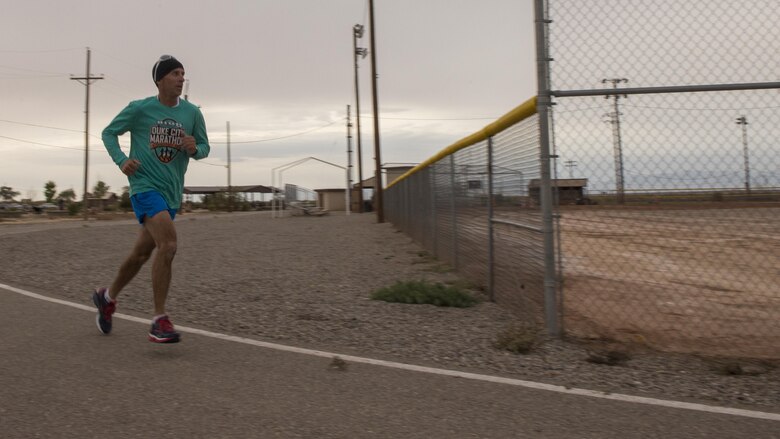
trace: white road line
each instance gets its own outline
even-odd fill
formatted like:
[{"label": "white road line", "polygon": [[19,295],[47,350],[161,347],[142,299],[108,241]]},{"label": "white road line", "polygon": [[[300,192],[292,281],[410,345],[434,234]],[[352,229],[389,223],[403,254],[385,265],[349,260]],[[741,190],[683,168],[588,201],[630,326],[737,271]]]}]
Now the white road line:
[{"label": "white road line", "polygon": [[[780,413],[774,413],[668,400],[574,388],[516,379],[421,366],[395,362],[295,347],[223,334],[177,325],[177,329],[183,332],[259,347],[307,355],[330,358],[337,356],[346,361],[424,373],[469,379],[573,395],[651,405],[672,408],[761,419],[775,421],[780,421]],[[33,298],[95,313],[96,308],[41,295],[0,283],[0,288],[12,292]],[[147,324],[150,320],[142,318],[116,313],[114,317],[130,321]]]}]

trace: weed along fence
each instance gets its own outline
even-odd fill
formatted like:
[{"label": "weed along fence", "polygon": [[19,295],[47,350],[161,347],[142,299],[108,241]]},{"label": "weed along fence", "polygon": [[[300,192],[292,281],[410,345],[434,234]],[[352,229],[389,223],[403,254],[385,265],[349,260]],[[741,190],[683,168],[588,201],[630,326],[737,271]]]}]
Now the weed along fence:
[{"label": "weed along fence", "polygon": [[[538,190],[534,195],[529,190],[530,183],[540,181],[539,142],[535,99],[531,99],[484,129],[452,145],[403,175],[386,189],[385,207],[387,219],[420,243],[437,258],[446,262],[462,274],[484,286],[492,299],[513,309],[525,324],[543,325],[545,321],[545,269],[544,228]],[[550,331],[556,331],[557,312],[553,306],[548,317]]]},{"label": "weed along fence", "polygon": [[780,358],[780,127],[780,95],[774,55],[779,38],[780,2],[736,9],[727,1],[584,2],[569,0],[536,0],[538,95],[492,124],[445,149],[395,181],[385,192],[386,218],[469,280],[483,286],[490,298],[516,313],[519,322],[545,329],[548,333],[642,345],[661,350],[727,357]]}]

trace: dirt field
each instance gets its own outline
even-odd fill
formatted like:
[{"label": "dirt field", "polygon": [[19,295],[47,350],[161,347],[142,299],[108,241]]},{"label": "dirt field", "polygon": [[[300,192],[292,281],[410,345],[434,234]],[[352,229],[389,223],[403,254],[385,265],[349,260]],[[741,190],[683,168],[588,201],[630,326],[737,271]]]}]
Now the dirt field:
[{"label": "dirt field", "polygon": [[[616,206],[566,206],[561,210],[562,306],[564,333],[580,338],[636,344],[664,351],[717,356],[780,359],[780,206],[751,203],[698,203],[686,205]],[[544,276],[541,220],[537,210],[501,209],[496,217],[509,223],[496,222],[494,242],[494,289],[496,301],[524,321],[544,325]],[[458,221],[458,268],[460,273],[487,286],[487,262],[488,220],[485,209],[460,210]],[[439,238],[439,255],[452,265],[452,237]],[[511,223],[532,226],[528,228],[515,226]]]},{"label": "dirt field", "polygon": [[643,343],[662,350],[760,358],[780,358],[780,214],[780,207],[708,209],[571,209],[562,211],[562,237],[564,272],[564,307],[566,330],[575,335]]}]

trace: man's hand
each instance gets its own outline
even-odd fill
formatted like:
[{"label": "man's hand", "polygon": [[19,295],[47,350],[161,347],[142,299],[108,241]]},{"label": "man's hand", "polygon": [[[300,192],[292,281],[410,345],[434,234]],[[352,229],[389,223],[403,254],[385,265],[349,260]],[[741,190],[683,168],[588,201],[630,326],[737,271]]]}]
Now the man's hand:
[{"label": "man's hand", "polygon": [[195,137],[186,135],[183,137],[182,148],[189,156],[195,155],[197,151]]},{"label": "man's hand", "polygon": [[137,159],[129,159],[122,165],[121,170],[124,174],[128,176],[132,176],[137,170],[141,164]]}]

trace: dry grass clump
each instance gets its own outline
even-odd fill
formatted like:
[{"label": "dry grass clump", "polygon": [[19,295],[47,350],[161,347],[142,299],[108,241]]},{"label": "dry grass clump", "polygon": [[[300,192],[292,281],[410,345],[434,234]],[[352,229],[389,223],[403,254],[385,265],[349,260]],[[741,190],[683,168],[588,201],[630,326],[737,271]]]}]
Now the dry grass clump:
[{"label": "dry grass clump", "polygon": [[413,304],[429,304],[437,306],[450,307],[469,307],[479,303],[477,299],[465,290],[456,286],[448,286],[441,283],[433,283],[426,281],[409,281],[403,282],[399,281],[390,287],[381,288],[372,294],[371,298],[375,300],[380,300],[391,302]]},{"label": "dry grass clump", "polygon": [[536,346],[539,339],[539,332],[537,328],[531,325],[523,325],[515,324],[505,329],[498,334],[496,339],[492,345],[497,349],[504,350],[518,354],[529,354]]}]

